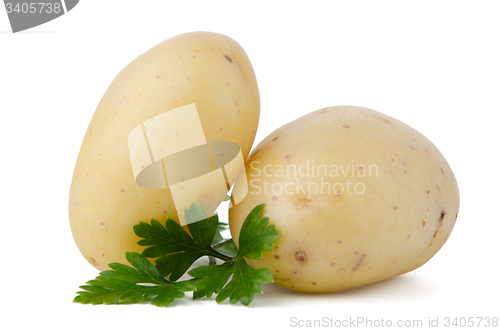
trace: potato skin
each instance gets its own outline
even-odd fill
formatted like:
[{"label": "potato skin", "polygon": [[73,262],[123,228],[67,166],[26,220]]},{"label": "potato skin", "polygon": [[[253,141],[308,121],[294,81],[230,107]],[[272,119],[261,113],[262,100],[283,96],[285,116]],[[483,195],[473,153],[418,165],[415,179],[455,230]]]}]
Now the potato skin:
[{"label": "potato skin", "polygon": [[[265,252],[260,260],[247,259],[254,268],[267,267],[273,274],[275,283],[286,288],[306,292],[328,292],[345,290],[373,283],[414,270],[429,260],[444,244],[454,227],[459,207],[459,195],[457,183],[451,168],[436,147],[423,135],[401,122],[378,112],[366,108],[350,106],[338,106],[318,110],[279,128],[260,143],[246,162],[246,168],[250,190],[244,200],[229,210],[229,227],[236,243],[245,217],[257,204],[266,203],[264,213],[282,234],[272,251]],[[354,177],[351,170],[336,175],[319,168],[321,175],[314,176],[303,168],[302,177],[291,170],[307,163],[319,165],[354,166]],[[310,185],[311,190],[300,190],[300,185],[284,185],[296,181]],[[361,194],[361,182],[366,190],[360,195],[353,190],[355,182]],[[290,172],[281,177],[280,166],[285,169],[290,165]],[[325,189],[315,194],[313,182]],[[344,190],[340,193],[340,186],[333,187],[335,183],[344,183]],[[347,180],[351,180],[351,195],[347,190]],[[279,193],[280,187],[288,191]],[[327,193],[327,183],[332,191]]]},{"label": "potato skin", "polygon": [[138,239],[133,232],[132,225],[154,218],[163,222],[168,217],[178,220],[169,189],[153,189],[141,187],[135,183],[128,152],[128,136],[132,129],[146,120],[163,112],[193,103],[196,104],[207,140],[233,141],[239,144],[245,160],[253,143],[259,119],[260,103],[258,87],[251,63],[241,46],[230,38],[220,34],[205,32],[193,32],[168,39],[138,57],[117,75],[102,98],[88,127],[74,171],[69,200],[69,218],[73,236],[83,256],[99,270],[105,270],[110,262],[126,263],[125,251],[141,252],[143,248],[136,244]]}]

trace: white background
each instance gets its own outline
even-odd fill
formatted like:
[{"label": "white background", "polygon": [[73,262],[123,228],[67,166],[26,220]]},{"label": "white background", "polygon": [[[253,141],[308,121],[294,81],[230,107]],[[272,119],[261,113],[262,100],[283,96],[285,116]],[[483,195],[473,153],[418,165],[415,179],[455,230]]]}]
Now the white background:
[{"label": "white background", "polygon": [[[69,13],[53,21],[19,34],[12,35],[5,10],[0,6],[1,202],[1,326],[7,330],[37,330],[43,328],[54,330],[165,330],[182,328],[283,330],[291,328],[290,318],[306,319],[367,317],[375,320],[422,319],[426,326],[429,317],[443,321],[445,317],[500,317],[499,304],[498,260],[500,224],[498,194],[500,83],[500,1],[317,1],[313,3],[282,1],[110,1],[87,0],[81,2]],[[228,35],[242,45],[254,66],[261,94],[261,115],[256,144],[278,127],[312,111],[333,105],[357,105],[377,110],[405,122],[427,136],[440,150],[451,166],[459,183],[461,206],[455,229],[445,246],[426,264],[413,272],[371,286],[339,293],[309,294],[293,292],[269,283],[249,307],[226,303],[218,305],[212,300],[196,301],[186,298],[167,308],[158,308],[151,305],[96,306],[71,303],[78,287],[99,274],[81,255],[73,240],[68,222],[67,205],[72,173],[86,128],[100,99],[117,73],[139,55],[162,41],[178,34],[197,30],[211,31]]]}]

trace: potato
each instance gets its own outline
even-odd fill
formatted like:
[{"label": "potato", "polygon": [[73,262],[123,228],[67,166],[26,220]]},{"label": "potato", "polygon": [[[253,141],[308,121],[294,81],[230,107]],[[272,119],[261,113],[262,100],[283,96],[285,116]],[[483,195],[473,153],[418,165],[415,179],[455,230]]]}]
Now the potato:
[{"label": "potato", "polygon": [[168,217],[178,220],[169,189],[148,188],[139,186],[134,180],[129,153],[128,136],[133,129],[150,118],[176,108],[194,103],[197,108],[205,136],[208,141],[229,141],[239,144],[245,160],[253,143],[259,119],[260,103],[258,87],[251,63],[241,46],[233,40],[223,35],[205,32],[196,32],[177,36],[163,42],[137,58],[121,71],[111,84],[100,102],[87,130],[75,168],[69,199],[69,216],[72,233],[83,256],[99,270],[107,269],[107,264],[111,262],[127,263],[125,259],[125,251],[142,252],[142,248],[135,243],[139,238],[133,233],[132,225],[153,218],[163,222]]},{"label": "potato", "polygon": [[454,227],[459,207],[459,196],[457,183],[451,168],[436,147],[420,133],[400,121],[366,108],[350,106],[338,106],[315,111],[279,128],[258,145],[246,163],[249,192],[243,201],[229,210],[229,222],[231,233],[236,243],[245,216],[258,204],[265,203],[264,213],[282,234],[271,251],[264,252],[262,260],[247,260],[254,268],[266,267],[273,273],[275,283],[286,288],[306,292],[327,292],[344,290],[373,283],[414,270],[429,260],[444,244]]}]

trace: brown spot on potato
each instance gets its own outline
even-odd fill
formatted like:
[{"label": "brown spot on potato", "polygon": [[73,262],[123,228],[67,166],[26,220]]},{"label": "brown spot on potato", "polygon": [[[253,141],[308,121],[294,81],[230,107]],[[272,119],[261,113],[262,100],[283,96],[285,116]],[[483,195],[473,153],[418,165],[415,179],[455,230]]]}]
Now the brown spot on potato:
[{"label": "brown spot on potato", "polygon": [[396,211],[398,210],[398,207],[397,206],[393,206],[393,210]]},{"label": "brown spot on potato", "polygon": [[439,220],[439,224],[440,223],[443,221],[444,217],[446,214],[447,213],[443,210],[441,213]]},{"label": "brown spot on potato", "polygon": [[296,251],[294,255],[296,260],[302,263],[306,262],[307,260],[307,256],[306,252],[302,251]]},{"label": "brown spot on potato", "polygon": [[402,164],[405,168],[407,165],[405,161],[402,161]]},{"label": "brown spot on potato", "polygon": [[409,145],[410,149],[415,150],[415,147],[411,145]]},{"label": "brown spot on potato", "polygon": [[427,190],[427,194],[430,194],[430,190]]},{"label": "brown spot on potato", "polygon": [[391,158],[391,162],[393,162],[394,164],[395,160],[396,159]]},{"label": "brown spot on potato", "polygon": [[426,223],[425,220],[422,220],[422,227],[425,227]]},{"label": "brown spot on potato", "polygon": [[94,258],[90,257],[89,257],[88,261],[93,265],[95,266],[99,266],[99,265]]},{"label": "brown spot on potato", "polygon": [[342,125],[343,128],[350,128],[350,126],[346,124]]},{"label": "brown spot on potato", "polygon": [[411,234],[408,234],[407,239],[410,239],[411,238]]},{"label": "brown spot on potato", "polygon": [[308,203],[312,201],[311,200],[304,197],[300,198],[298,198],[294,204],[296,208],[296,210],[299,210],[299,206],[301,208],[308,208],[310,207]]},{"label": "brown spot on potato", "polygon": [[277,196],[272,196],[274,197],[271,197],[272,202],[273,201],[277,201],[278,200]]},{"label": "brown spot on potato", "polygon": [[332,266],[332,267],[336,265],[336,262],[332,262],[331,264],[330,262],[330,266]]},{"label": "brown spot on potato", "polygon": [[337,242],[338,244],[342,244],[342,240],[338,240]]},{"label": "brown spot on potato", "polygon": [[292,156],[291,154],[287,154],[285,157],[285,159],[289,160]]},{"label": "brown spot on potato", "polygon": [[227,56],[229,55],[224,55],[225,59],[231,63],[233,62],[231,58],[232,57]]},{"label": "brown spot on potato", "polygon": [[357,255],[360,253],[358,251],[354,251],[354,254]]},{"label": "brown spot on potato", "polygon": [[167,214],[167,211],[165,210],[164,209],[163,214]]},{"label": "brown spot on potato", "polygon": [[101,226],[104,226],[104,223],[102,222],[100,222]]},{"label": "brown spot on potato", "polygon": [[276,270],[276,273],[279,273],[279,270]]},{"label": "brown spot on potato", "polygon": [[281,259],[280,258],[280,256],[278,255],[274,255],[274,258],[277,260]]},{"label": "brown spot on potato", "polygon": [[124,189],[122,188],[121,187],[120,192],[124,193]]},{"label": "brown spot on potato", "polygon": [[444,176],[444,171],[441,167],[440,169],[441,171]]},{"label": "brown spot on potato", "polygon": [[317,285],[317,283],[316,282],[312,282],[312,285]]},{"label": "brown spot on potato", "polygon": [[278,136],[276,136],[276,137],[271,140],[274,141],[278,139]]},{"label": "brown spot on potato", "polygon": [[365,254],[362,254],[356,262],[352,270],[352,272],[354,272],[358,270],[363,261],[365,257]]}]

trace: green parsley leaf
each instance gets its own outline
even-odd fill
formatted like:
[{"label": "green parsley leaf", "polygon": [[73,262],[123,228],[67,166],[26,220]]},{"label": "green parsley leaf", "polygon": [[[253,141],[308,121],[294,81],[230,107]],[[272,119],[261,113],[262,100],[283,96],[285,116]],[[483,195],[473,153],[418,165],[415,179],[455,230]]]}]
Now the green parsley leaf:
[{"label": "green parsley leaf", "polygon": [[275,229],[274,225],[268,226],[269,221],[269,217],[260,217],[264,208],[264,203],[255,207],[246,218],[240,230],[239,243],[239,251],[238,256],[244,256],[248,258],[257,259],[262,258],[262,251],[268,251],[274,249],[273,243],[280,237],[281,233]]},{"label": "green parsley leaf", "polygon": [[233,239],[228,239],[221,242],[217,243],[213,245],[213,248],[219,252],[229,257],[233,258],[237,256],[238,252],[238,250],[235,245]]},{"label": "green parsley leaf", "polygon": [[214,235],[213,239],[212,240],[212,246],[218,243],[223,241],[224,239],[221,234],[219,230],[217,230]]},{"label": "green parsley leaf", "polygon": [[[184,298],[184,291],[194,290],[195,286],[194,281],[188,281],[172,283],[162,277],[158,271],[148,259],[135,252],[126,252],[126,259],[133,267],[118,263],[111,263],[108,265],[112,270],[103,270],[95,280],[88,281],[87,284],[79,287],[85,291],[76,292],[79,295],[74,298],[74,302],[97,304],[122,304],[139,303],[148,301],[157,306],[163,307],[167,306],[177,298]],[[149,283],[152,286],[138,284]]]},{"label": "green parsley leaf", "polygon": [[143,222],[133,226],[133,230],[138,237],[144,238],[137,242],[142,246],[149,246],[142,251],[142,256],[150,258],[155,258],[156,267],[161,275],[165,277],[168,276],[170,281],[176,281],[183,275],[196,260],[203,256],[211,256],[226,261],[232,260],[231,258],[220,253],[212,248],[213,239],[217,230],[218,222],[218,216],[214,215],[209,218],[189,223],[190,220],[196,220],[206,216],[206,212],[204,208],[201,204],[194,202],[185,212],[185,216],[188,223],[188,228],[192,237],[176,222],[168,217],[164,228],[157,220],[151,220],[151,224]]},{"label": "green parsley leaf", "polygon": [[[193,298],[196,299],[203,297],[211,297],[213,293],[217,293],[216,302],[221,303],[230,297],[230,303],[234,304],[239,301],[245,305],[249,305],[253,298],[255,293],[262,293],[262,288],[259,284],[271,283],[273,277],[271,272],[264,268],[256,270],[251,267],[243,258],[239,257],[232,262],[218,265],[201,266],[191,270],[187,273],[192,277],[199,278],[196,282],[196,290],[193,294]],[[229,284],[227,282],[231,274],[233,276]]]},{"label": "green parsley leaf", "polygon": [[[262,204],[253,209],[244,221],[240,232],[239,245],[240,249],[233,261],[218,265],[201,266],[189,271],[188,274],[193,277],[198,278],[196,282],[196,289],[192,298],[211,297],[214,293],[218,293],[216,300],[219,303],[229,298],[231,305],[239,301],[245,305],[249,305],[253,298],[255,293],[261,293],[262,291],[260,284],[270,283],[272,280],[272,273],[268,270],[264,268],[256,270],[246,263],[244,257],[256,259],[262,257],[262,251],[267,251],[273,249],[273,244],[280,236],[279,231],[275,230],[274,225],[268,226],[269,220],[267,217],[260,217],[265,206]],[[232,274],[232,280],[227,282]]]}]

